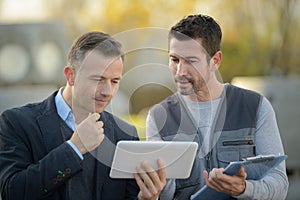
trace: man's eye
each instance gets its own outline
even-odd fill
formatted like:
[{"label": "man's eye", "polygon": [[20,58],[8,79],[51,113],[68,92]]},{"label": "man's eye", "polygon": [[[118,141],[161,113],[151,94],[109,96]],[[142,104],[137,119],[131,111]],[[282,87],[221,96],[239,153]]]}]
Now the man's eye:
[{"label": "man's eye", "polygon": [[113,80],[112,83],[115,84],[119,84],[119,80]]},{"label": "man's eye", "polygon": [[175,58],[170,58],[171,61],[177,63],[179,62],[179,59]]}]

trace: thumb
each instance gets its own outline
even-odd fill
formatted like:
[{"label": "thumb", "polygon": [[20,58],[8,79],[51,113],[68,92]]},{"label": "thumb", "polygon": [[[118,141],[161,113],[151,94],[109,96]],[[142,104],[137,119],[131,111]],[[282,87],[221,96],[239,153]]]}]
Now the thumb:
[{"label": "thumb", "polygon": [[247,176],[247,174],[243,165],[239,170],[236,175],[241,177],[246,178]]},{"label": "thumb", "polygon": [[96,121],[100,121],[100,116],[102,116],[98,113],[94,113],[94,116]]},{"label": "thumb", "polygon": [[207,170],[204,170],[203,173],[203,177],[206,183],[207,183],[209,176]]}]

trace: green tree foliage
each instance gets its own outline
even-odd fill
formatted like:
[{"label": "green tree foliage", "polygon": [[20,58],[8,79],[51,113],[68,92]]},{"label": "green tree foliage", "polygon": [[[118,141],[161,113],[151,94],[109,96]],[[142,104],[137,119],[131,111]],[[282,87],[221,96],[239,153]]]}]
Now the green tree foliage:
[{"label": "green tree foliage", "polygon": [[296,59],[300,53],[298,47],[300,43],[300,35],[297,33],[300,27],[299,18],[300,0],[289,0],[283,1],[279,0],[251,1],[246,1],[232,0],[230,6],[226,6],[226,13],[231,13],[220,20],[224,30],[223,45],[224,60],[220,70],[224,80],[229,81],[235,76],[268,75],[280,75],[299,74],[300,70],[300,59]]},{"label": "green tree foliage", "polygon": [[300,0],[242,0],[234,0],[226,1],[220,0],[214,1],[206,0],[198,1],[194,0],[184,1],[175,0],[171,1],[157,0],[89,0],[85,1],[79,0],[54,0],[52,1],[44,1],[47,5],[49,16],[53,18],[61,19],[65,22],[69,35],[73,37],[88,30],[101,30],[112,34],[116,34],[130,29],[148,27],[159,27],[168,29],[181,18],[190,14],[202,13],[212,15],[221,25],[224,33],[222,49],[224,54],[222,65],[220,69],[224,81],[228,83],[234,76],[261,75],[277,74],[286,75],[293,73],[300,74],[300,58],[298,60],[300,39],[299,31],[300,25],[300,15],[298,11],[300,8]]}]

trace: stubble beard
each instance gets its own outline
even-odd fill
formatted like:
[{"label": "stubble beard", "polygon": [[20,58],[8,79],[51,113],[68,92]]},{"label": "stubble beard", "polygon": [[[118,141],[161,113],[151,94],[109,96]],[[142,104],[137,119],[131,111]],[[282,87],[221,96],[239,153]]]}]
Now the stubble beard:
[{"label": "stubble beard", "polygon": [[191,79],[190,83],[191,85],[191,87],[187,87],[183,88],[184,87],[177,86],[177,89],[179,93],[186,96],[190,95],[194,95],[201,91],[203,91],[207,88],[207,84],[204,79],[198,80],[194,81],[196,80]]},{"label": "stubble beard", "polygon": [[186,95],[191,95],[195,93],[194,90],[193,86],[192,88],[178,88],[178,91],[181,93],[179,94]]},{"label": "stubble beard", "polygon": [[[190,95],[194,93],[194,80],[191,78],[186,77],[182,76],[175,76],[174,79],[175,77],[175,82],[177,85],[177,90],[178,90],[180,94],[185,95]],[[188,84],[191,84],[191,88],[190,86],[182,87],[177,83],[181,81],[186,81],[190,83]]]}]

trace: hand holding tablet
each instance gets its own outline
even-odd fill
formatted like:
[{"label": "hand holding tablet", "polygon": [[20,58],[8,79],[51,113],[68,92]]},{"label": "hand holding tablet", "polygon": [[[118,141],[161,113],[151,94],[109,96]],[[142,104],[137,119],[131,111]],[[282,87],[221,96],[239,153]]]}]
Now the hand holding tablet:
[{"label": "hand holding tablet", "polygon": [[120,141],[117,145],[114,156],[110,173],[110,178],[134,178],[134,174],[137,172],[136,167],[140,165],[143,161],[147,161],[149,163],[153,166],[154,170],[157,170],[157,160],[161,159],[165,165],[166,171],[166,178],[188,178],[190,174],[196,154],[198,146],[197,142],[180,142],[174,141],[170,142],[148,141]]}]

